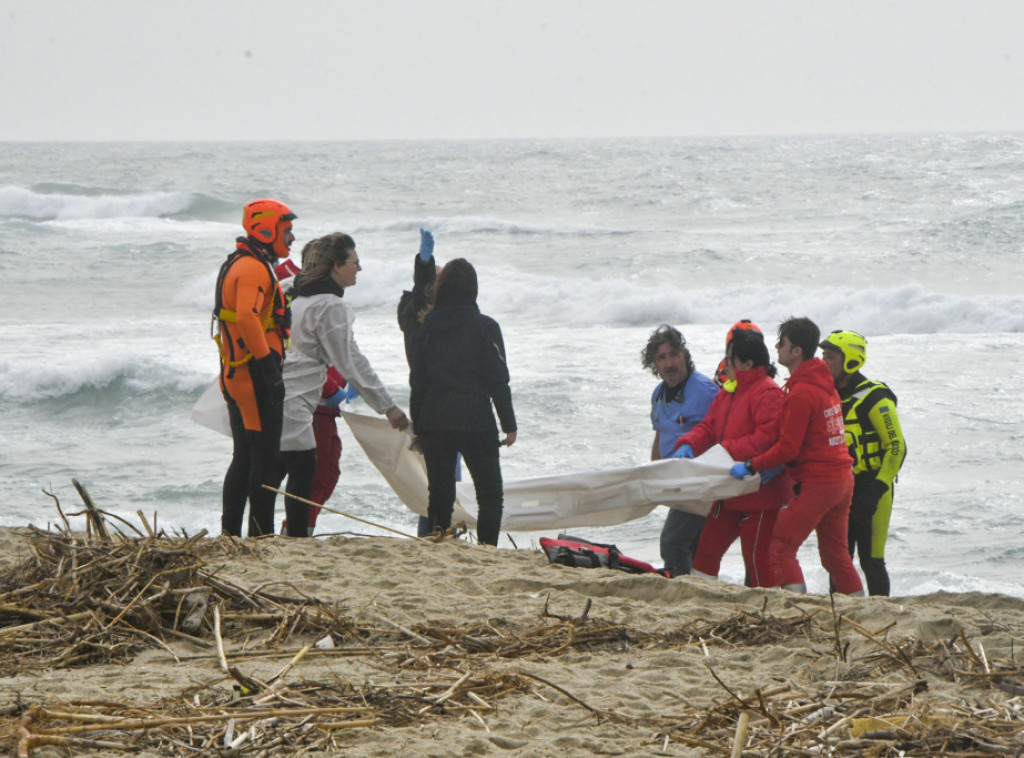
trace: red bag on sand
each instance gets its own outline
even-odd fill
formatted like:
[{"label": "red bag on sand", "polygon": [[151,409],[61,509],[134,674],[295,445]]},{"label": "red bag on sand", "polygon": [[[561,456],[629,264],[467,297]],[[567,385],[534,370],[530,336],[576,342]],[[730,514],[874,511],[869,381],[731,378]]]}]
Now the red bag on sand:
[{"label": "red bag on sand", "polygon": [[663,569],[656,569],[648,563],[622,555],[615,546],[595,543],[565,534],[559,534],[556,539],[541,537],[540,543],[550,562],[561,565],[592,568],[601,567],[625,571],[629,573],[652,573],[668,578],[669,574]]}]

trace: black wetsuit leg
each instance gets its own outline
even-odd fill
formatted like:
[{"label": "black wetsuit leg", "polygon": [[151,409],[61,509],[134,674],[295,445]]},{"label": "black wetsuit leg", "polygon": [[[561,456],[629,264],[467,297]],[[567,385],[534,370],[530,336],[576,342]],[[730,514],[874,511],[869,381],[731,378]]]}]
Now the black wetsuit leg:
[{"label": "black wetsuit leg", "polygon": [[851,557],[859,554],[859,564],[864,575],[869,596],[888,596],[890,592],[890,582],[884,558],[872,558],[873,517],[877,506],[869,508],[859,507],[855,494],[849,517],[848,538],[848,546]]},{"label": "black wetsuit leg", "polygon": [[249,537],[274,534],[274,514],[276,493],[267,489],[262,485],[276,486],[280,467],[280,441],[283,422],[283,404],[278,402],[259,402],[260,412],[261,432],[247,430],[250,448],[250,464],[248,487],[250,509],[249,513],[248,532]]},{"label": "black wetsuit leg", "polygon": [[222,495],[222,533],[226,535],[241,536],[241,529],[248,493],[248,476],[250,467],[249,442],[242,420],[241,413],[237,405],[231,398],[226,396],[233,443],[233,450],[231,462],[225,476]]},{"label": "black wetsuit leg", "polygon": [[225,478],[222,500],[222,533],[239,536],[247,498],[249,503],[248,537],[274,533],[274,510],[276,493],[263,487],[264,484],[274,487],[279,483],[279,458],[280,438],[283,420],[281,404],[260,405],[261,431],[253,431],[245,428],[237,405],[230,397],[226,397],[233,440],[232,460]]}]

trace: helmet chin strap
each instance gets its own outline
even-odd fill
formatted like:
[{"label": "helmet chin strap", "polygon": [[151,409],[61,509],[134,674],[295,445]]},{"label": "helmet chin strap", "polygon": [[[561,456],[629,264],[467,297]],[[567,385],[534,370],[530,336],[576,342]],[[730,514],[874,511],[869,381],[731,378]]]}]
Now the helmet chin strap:
[{"label": "helmet chin strap", "polygon": [[268,243],[250,235],[248,238],[250,249],[259,254],[264,260],[264,261],[272,266],[276,265],[278,258],[276,251],[274,248],[274,243]]}]

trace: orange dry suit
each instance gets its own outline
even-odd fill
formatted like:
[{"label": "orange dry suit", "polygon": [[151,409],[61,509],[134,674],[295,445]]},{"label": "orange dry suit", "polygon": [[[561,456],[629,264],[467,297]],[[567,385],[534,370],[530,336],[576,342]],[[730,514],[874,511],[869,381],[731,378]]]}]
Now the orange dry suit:
[{"label": "orange dry suit", "polygon": [[269,404],[279,405],[283,399],[275,396],[283,391],[280,372],[290,327],[290,314],[287,302],[279,286],[270,260],[276,258],[271,251],[249,238],[241,237],[236,240],[236,249],[222,265],[218,278],[213,316],[215,330],[214,337],[220,349],[222,391],[238,405],[246,430],[261,431],[264,426],[260,413]]}]

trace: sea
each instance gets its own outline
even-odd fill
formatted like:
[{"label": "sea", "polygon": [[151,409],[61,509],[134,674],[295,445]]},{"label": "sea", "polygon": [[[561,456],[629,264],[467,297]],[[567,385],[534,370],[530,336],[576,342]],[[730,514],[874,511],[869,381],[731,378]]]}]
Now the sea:
[{"label": "sea", "polygon": [[[63,513],[80,528],[82,503],[71,479],[83,483],[99,507],[142,530],[140,515],[163,530],[219,533],[221,483],[231,455],[231,440],[189,420],[190,409],[217,374],[217,352],[209,332],[215,277],[240,230],[241,207],[253,198],[277,197],[297,212],[295,251],[318,235],[343,230],[355,238],[363,270],[345,298],[355,309],[357,342],[402,407],[408,407],[408,373],[395,312],[400,293],[411,284],[420,227],[434,232],[438,262],[464,256],[479,270],[481,310],[499,320],[506,342],[520,434],[501,459],[506,479],[637,465],[651,457],[650,395],[657,379],[641,367],[640,354],[650,332],[664,322],[683,330],[698,370],[711,375],[722,356],[727,329],[740,318],[754,319],[772,338],[779,322],[792,315],[811,317],[825,333],[841,327],[868,337],[867,375],[887,382],[896,393],[909,453],[899,478],[887,552],[894,595],[979,591],[1024,597],[1024,402],[1024,133],[988,133],[647,139],[204,143],[0,143],[0,261],[7,311],[0,334],[0,526],[60,525]],[[321,515],[318,533],[414,534],[416,517],[402,505],[341,423],[342,477],[328,506],[380,527],[331,513]],[[658,535],[667,510],[661,506],[643,520],[574,532],[660,566]],[[828,591],[812,537],[799,553],[811,592]],[[724,560],[722,581],[743,582],[738,544]],[[503,535],[503,549],[534,549],[541,534]],[[374,413],[359,399],[349,410]]]}]

